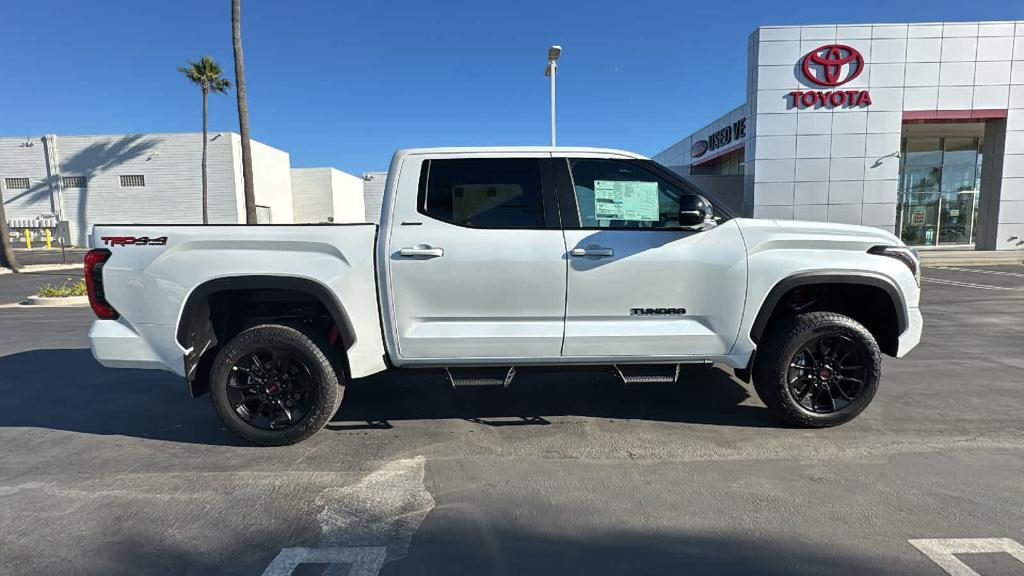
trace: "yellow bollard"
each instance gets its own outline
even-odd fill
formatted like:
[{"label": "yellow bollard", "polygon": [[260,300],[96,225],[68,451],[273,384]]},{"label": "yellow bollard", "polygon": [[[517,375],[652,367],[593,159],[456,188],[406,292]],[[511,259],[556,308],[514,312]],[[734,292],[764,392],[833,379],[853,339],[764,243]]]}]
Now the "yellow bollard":
[{"label": "yellow bollard", "polygon": [[52,249],[52,240],[51,233],[49,229],[45,229],[45,234],[46,248],[48,249]]},{"label": "yellow bollard", "polygon": [[26,246],[27,250],[32,248],[30,234],[28,229],[27,228],[23,230],[25,241]]}]

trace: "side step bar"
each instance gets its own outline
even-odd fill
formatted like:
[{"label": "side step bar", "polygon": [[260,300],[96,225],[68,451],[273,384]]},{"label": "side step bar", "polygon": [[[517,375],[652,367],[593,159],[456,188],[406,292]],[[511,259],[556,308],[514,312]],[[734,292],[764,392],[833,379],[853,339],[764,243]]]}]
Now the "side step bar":
[{"label": "side step bar", "polygon": [[450,383],[455,388],[467,386],[491,386],[508,387],[515,375],[515,367],[445,367],[445,373]]},{"label": "side step bar", "polygon": [[679,364],[672,365],[613,365],[614,371],[625,384],[671,383],[675,383],[678,379],[680,368]]}]

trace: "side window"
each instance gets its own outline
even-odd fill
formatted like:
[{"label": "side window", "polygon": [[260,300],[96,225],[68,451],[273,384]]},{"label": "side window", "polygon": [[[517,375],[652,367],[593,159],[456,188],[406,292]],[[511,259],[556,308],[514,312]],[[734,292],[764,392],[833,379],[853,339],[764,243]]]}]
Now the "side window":
[{"label": "side window", "polygon": [[527,229],[544,227],[544,216],[540,164],[537,158],[466,159],[436,159],[425,162],[420,182],[419,212],[432,218],[465,227]]},{"label": "side window", "polygon": [[679,228],[679,197],[688,193],[642,167],[626,161],[605,159],[569,159],[569,166],[582,228]]}]

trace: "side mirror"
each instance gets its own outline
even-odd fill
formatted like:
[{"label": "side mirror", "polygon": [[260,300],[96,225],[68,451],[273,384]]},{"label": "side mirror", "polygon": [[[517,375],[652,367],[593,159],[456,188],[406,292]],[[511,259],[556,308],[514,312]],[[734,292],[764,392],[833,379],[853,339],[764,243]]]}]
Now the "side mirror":
[{"label": "side mirror", "polygon": [[710,203],[702,196],[694,194],[688,194],[680,197],[679,202],[679,225],[683,228],[696,229],[702,227],[710,220],[712,220],[712,208]]}]

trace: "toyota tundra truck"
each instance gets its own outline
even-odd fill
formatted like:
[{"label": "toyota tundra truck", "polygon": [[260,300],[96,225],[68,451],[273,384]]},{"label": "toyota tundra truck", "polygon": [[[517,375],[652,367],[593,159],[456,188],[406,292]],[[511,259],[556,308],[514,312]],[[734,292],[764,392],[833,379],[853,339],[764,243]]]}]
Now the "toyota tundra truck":
[{"label": "toyota tundra truck", "polygon": [[92,354],[102,366],[167,370],[181,376],[193,398],[209,392],[216,411],[230,429],[256,445],[296,444],[320,430],[338,410],[347,382],[388,370],[431,368],[443,371],[453,386],[509,385],[519,367],[606,366],[626,383],[677,381],[680,364],[718,364],[732,368],[739,379],[752,383],[761,400],[790,425],[825,428],[847,422],[864,410],[878,390],[882,354],[900,358],[917,345],[923,328],[919,305],[920,268],[917,254],[891,233],[876,228],[828,223],[740,218],[671,171],[640,155],[609,149],[552,147],[410,149],[396,152],[389,167],[380,224],[266,225],[95,225],[84,264],[89,298],[97,318],[88,332]]}]

